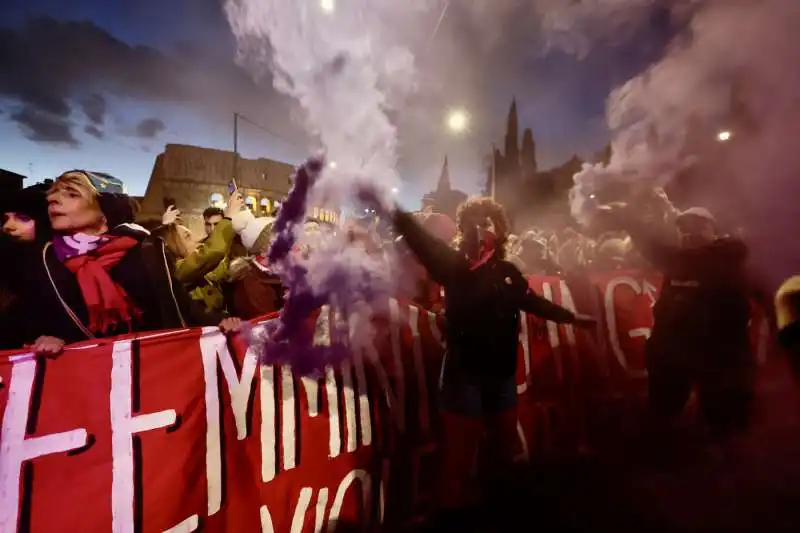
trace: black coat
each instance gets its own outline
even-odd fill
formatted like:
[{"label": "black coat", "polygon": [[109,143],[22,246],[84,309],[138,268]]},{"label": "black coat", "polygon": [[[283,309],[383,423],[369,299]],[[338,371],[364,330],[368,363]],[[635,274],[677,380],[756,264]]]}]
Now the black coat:
[{"label": "black coat", "polygon": [[726,354],[749,351],[749,326],[752,289],[747,270],[748,247],[740,240],[733,238],[721,238],[701,247],[687,249],[662,243],[640,230],[634,229],[630,232],[637,247],[648,261],[664,275],[659,298],[654,307],[654,325],[648,343],[648,349],[663,349],[682,354],[689,358],[699,353],[706,357],[714,353]]},{"label": "black coat", "polygon": [[508,261],[492,258],[478,268],[471,269],[466,257],[429,233],[409,214],[399,211],[395,217],[395,227],[435,282],[443,286],[445,291],[446,340],[448,357],[445,375],[473,382],[512,379],[516,371],[520,315],[522,311],[556,322],[567,323],[574,321],[574,313],[536,294],[517,267]]},{"label": "black coat", "polygon": [[[186,290],[174,277],[174,259],[162,240],[130,225],[120,225],[111,233],[137,238],[141,243],[131,249],[109,272],[112,279],[124,289],[142,313],[141,319],[134,323],[130,331],[125,323],[115,330],[101,336],[108,337],[129,333],[207,325],[209,318],[195,308]],[[58,259],[52,246],[48,243],[21,251],[15,263],[15,289],[18,295],[18,325],[25,342],[32,342],[40,336],[52,336],[71,343],[97,337],[87,330],[88,312],[75,276]]]}]

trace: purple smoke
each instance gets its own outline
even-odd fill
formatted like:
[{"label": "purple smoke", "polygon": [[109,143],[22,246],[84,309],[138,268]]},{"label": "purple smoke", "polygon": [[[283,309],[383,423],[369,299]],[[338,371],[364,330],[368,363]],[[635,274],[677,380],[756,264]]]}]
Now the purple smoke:
[{"label": "purple smoke", "polygon": [[[290,364],[294,371],[302,375],[319,375],[327,365],[337,364],[349,356],[351,343],[350,318],[363,301],[376,308],[375,302],[389,300],[380,296],[389,294],[390,288],[383,262],[354,247],[347,246],[345,235],[332,236],[328,240],[314,243],[311,260],[303,260],[300,254],[292,253],[298,242],[298,228],[302,227],[307,209],[308,197],[323,167],[323,161],[311,158],[295,172],[293,186],[274,224],[275,237],[268,252],[269,263],[278,274],[287,292],[284,306],[278,319],[268,324],[265,336],[252,341],[261,347],[261,361],[265,364]],[[341,319],[333,321],[330,345],[314,345],[314,327],[310,320],[314,313],[328,303]]]}]

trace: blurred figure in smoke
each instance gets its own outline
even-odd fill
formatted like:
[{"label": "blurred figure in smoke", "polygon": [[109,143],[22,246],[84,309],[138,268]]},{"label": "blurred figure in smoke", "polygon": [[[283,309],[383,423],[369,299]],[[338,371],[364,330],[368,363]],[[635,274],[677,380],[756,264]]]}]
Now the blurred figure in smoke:
[{"label": "blurred figure in smoke", "polygon": [[750,297],[746,271],[747,247],[740,239],[717,236],[715,219],[705,208],[692,208],[677,215],[678,244],[668,244],[650,234],[625,204],[598,208],[629,232],[635,245],[649,262],[664,275],[660,296],[654,308],[654,325],[646,346],[646,358],[649,382],[648,408],[650,429],[666,429],[682,412],[694,385],[698,385],[700,409],[713,438],[723,438],[747,427],[754,394],[755,360],[749,349],[748,324],[750,317]]},{"label": "blurred figure in smoke", "polygon": [[[438,493],[442,510],[440,529],[457,527],[454,521],[464,517],[457,510],[465,505],[465,489],[481,436],[484,422],[488,425],[494,456],[502,460],[500,472],[507,473],[517,447],[516,382],[515,378],[520,315],[521,310],[552,321],[592,327],[596,321],[585,316],[578,316],[534,293],[520,271],[505,259],[505,245],[509,226],[502,207],[489,198],[472,198],[461,205],[457,213],[456,249],[425,230],[415,217],[399,209],[383,208],[387,214],[392,211],[395,228],[435,282],[444,287],[447,353],[443,364],[441,397],[443,412],[442,468]],[[378,204],[375,195],[362,194],[363,199]]]},{"label": "blurred figure in smoke", "polygon": [[556,276],[560,276],[563,274],[558,264],[551,258],[546,241],[532,232],[526,232],[520,240],[517,255],[522,264],[521,269],[525,274],[531,276],[535,275]]},{"label": "blurred figure in smoke", "polygon": [[592,268],[599,271],[611,271],[623,269],[627,266],[627,259],[629,255],[630,241],[618,238],[610,238],[602,241],[597,248],[596,254],[592,264]]}]

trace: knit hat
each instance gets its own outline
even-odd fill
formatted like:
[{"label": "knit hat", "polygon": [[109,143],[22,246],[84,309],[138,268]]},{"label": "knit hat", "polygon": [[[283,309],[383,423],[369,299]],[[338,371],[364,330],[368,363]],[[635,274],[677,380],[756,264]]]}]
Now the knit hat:
[{"label": "knit hat", "polygon": [[2,208],[3,212],[11,212],[29,217],[38,223],[42,222],[49,225],[49,219],[47,211],[48,206],[47,199],[47,189],[41,185],[34,185],[18,191],[2,203]]},{"label": "knit hat", "polygon": [[[46,239],[50,233],[50,225],[48,213],[47,192],[47,187],[40,184],[37,184],[18,191],[10,196],[3,199],[0,209],[3,213],[14,213],[28,217],[36,223],[36,230],[37,238],[41,238]],[[0,225],[4,218],[0,217]]]},{"label": "knit hat", "polygon": [[234,229],[241,239],[242,243],[250,253],[258,254],[264,252],[269,246],[272,234],[272,230],[275,219],[272,217],[255,217],[250,210],[243,210],[231,217]]}]

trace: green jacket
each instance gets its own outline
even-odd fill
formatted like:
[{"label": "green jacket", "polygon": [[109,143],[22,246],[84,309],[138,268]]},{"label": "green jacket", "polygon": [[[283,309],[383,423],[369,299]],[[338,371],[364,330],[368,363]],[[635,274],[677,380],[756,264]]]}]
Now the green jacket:
[{"label": "green jacket", "polygon": [[235,237],[235,233],[231,221],[224,218],[215,228],[211,235],[199,245],[196,251],[184,258],[180,259],[176,262],[176,278],[186,286],[190,292],[192,299],[204,302],[207,311],[221,311],[224,305],[223,294],[219,284],[226,278],[229,266],[229,254]]}]

